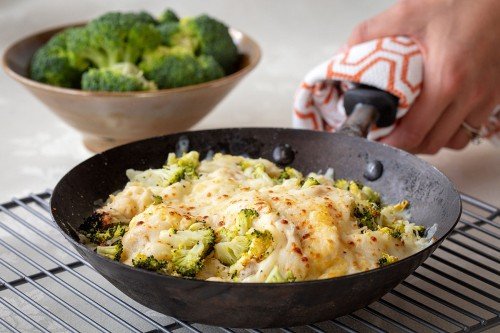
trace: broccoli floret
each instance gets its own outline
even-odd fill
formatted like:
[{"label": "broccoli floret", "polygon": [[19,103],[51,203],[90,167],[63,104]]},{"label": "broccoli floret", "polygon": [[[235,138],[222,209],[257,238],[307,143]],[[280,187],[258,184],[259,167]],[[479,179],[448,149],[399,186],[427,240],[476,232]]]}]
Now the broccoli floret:
[{"label": "broccoli floret", "polygon": [[31,61],[30,68],[30,77],[34,80],[56,86],[71,88],[79,88],[81,75],[88,65],[85,63],[73,64],[71,58],[71,54],[67,51],[66,42],[68,34],[72,28],[55,35],[50,41],[35,52]]},{"label": "broccoli floret", "polygon": [[164,163],[164,167],[167,166],[176,165],[178,160],[178,159],[175,153],[169,153],[167,157],[167,160],[165,164]]},{"label": "broccoli floret", "polygon": [[259,261],[263,260],[269,254],[269,250],[273,243],[273,238],[271,232],[267,230],[263,232],[257,230],[253,230],[248,237],[250,239],[250,243],[248,251],[247,256],[256,260]]},{"label": "broccoli floret", "polygon": [[353,181],[350,181],[348,185],[348,189],[354,196],[360,200],[362,200],[361,189],[364,186]]},{"label": "broccoli floret", "polygon": [[257,179],[262,179],[270,181],[272,181],[272,178],[267,174],[266,170],[265,165],[261,163],[259,163],[252,165],[253,167],[252,176]]},{"label": "broccoli floret", "polygon": [[216,233],[218,242],[228,242],[238,235],[238,233],[236,229],[232,228],[233,229],[224,228],[220,228]]},{"label": "broccoli floret", "polygon": [[245,235],[246,233],[252,226],[253,221],[258,217],[259,217],[259,213],[254,209],[242,209],[238,214],[236,220],[236,227],[240,236]]},{"label": "broccoli floret", "polygon": [[160,89],[180,87],[199,83],[197,75],[199,68],[197,59],[191,54],[179,48],[171,48],[161,47],[156,50],[145,55],[143,60],[139,65],[148,79],[155,81]]},{"label": "broccoli floret", "polygon": [[100,213],[94,212],[92,215],[84,219],[84,221],[79,227],[79,231],[91,242],[98,245],[106,245],[113,244],[122,237],[127,230],[127,226],[116,224],[112,224],[109,219],[106,219],[107,215],[104,213]]},{"label": "broccoli floret", "polygon": [[127,170],[127,177],[131,180],[129,181],[138,182],[145,186],[155,186],[166,187],[171,185],[184,179],[184,169],[176,165],[172,165],[161,169],[151,169],[144,171]]},{"label": "broccoli floret", "polygon": [[177,231],[173,230],[164,230],[160,232],[159,239],[168,244],[173,248],[172,253],[172,269],[181,275],[191,277],[196,275],[203,266],[204,258],[212,251],[215,241],[215,232],[203,222],[195,222],[186,230]]},{"label": "broccoli floret", "polygon": [[379,225],[378,229],[379,228],[378,230],[391,236],[397,239],[401,239],[402,235],[404,232],[404,225],[402,229],[399,227],[380,227]]},{"label": "broccoli floret", "polygon": [[117,63],[126,62],[137,63],[144,52],[157,48],[161,42],[161,37],[159,32],[153,25],[155,21],[149,14],[145,13],[134,14],[132,13],[115,13],[106,14],[89,22],[85,27],[73,29],[72,33],[68,35],[67,43],[68,49],[71,53],[73,62],[78,62],[87,61],[100,68],[108,67]]},{"label": "broccoli floret", "polygon": [[254,165],[254,169],[252,173],[252,174],[255,178],[259,178],[263,177],[268,176],[265,170],[265,166],[263,164],[259,163],[259,164]]},{"label": "broccoli floret", "polygon": [[95,69],[91,69],[84,73],[82,77],[81,86],[83,90],[96,91],[113,91],[118,92],[155,90],[157,89],[155,83],[147,80],[143,76],[141,71],[134,65],[130,63],[118,63],[106,68]]},{"label": "broccoli floret", "polygon": [[[212,56],[222,67],[226,74],[233,73],[237,68],[239,58],[237,48],[231,37],[227,26],[219,21],[206,15],[202,15],[194,18],[183,18],[180,22],[180,29],[178,33],[171,38],[175,41],[182,41],[180,44],[190,44],[195,54]],[[190,41],[186,43],[185,40]]]},{"label": "broccoli floret", "polygon": [[362,197],[370,202],[380,205],[381,201],[380,198],[380,194],[369,187],[367,186],[363,186],[361,191],[362,193]]},{"label": "broccoli floret", "polygon": [[179,18],[176,13],[172,10],[168,8],[160,15],[160,16],[158,20],[160,24],[167,23],[178,22],[179,20]]},{"label": "broccoli floret", "polygon": [[379,227],[379,230],[388,234],[395,238],[400,239],[402,238],[403,234],[405,234],[406,230],[413,233],[414,236],[419,237],[423,237],[425,234],[426,228],[423,226],[408,224],[408,230],[407,227],[404,222],[400,220],[396,220],[395,222],[388,226],[384,227]]},{"label": "broccoli floret", "polygon": [[405,226],[402,221],[397,221],[390,226],[389,227],[391,230],[390,235],[395,238],[400,239],[405,232]]},{"label": "broccoli floret", "polygon": [[115,243],[115,244],[107,246],[97,246],[96,251],[99,254],[108,258],[116,261],[120,261],[121,255],[123,251],[123,247],[121,241],[119,241]]},{"label": "broccoli floret", "polygon": [[103,230],[96,231],[94,234],[90,235],[90,239],[93,243],[98,244],[113,244],[117,240],[121,238],[127,230],[128,228],[125,226],[117,224],[109,227]]},{"label": "broccoli floret", "polygon": [[343,179],[339,179],[335,181],[334,184],[335,187],[344,190],[348,190],[349,186],[349,182],[347,180]]},{"label": "broccoli floret", "polygon": [[168,175],[166,179],[166,184],[170,185],[178,182],[184,179],[185,177],[185,169],[177,166],[171,166],[165,169],[170,172],[168,172]]},{"label": "broccoli floret", "polygon": [[253,166],[255,164],[250,161],[251,160],[243,159],[242,161],[237,164],[241,169],[243,171],[244,171],[248,168]]},{"label": "broccoli floret", "polygon": [[379,220],[380,213],[379,209],[377,205],[372,203],[364,204],[359,202],[354,208],[353,212],[353,216],[357,219],[359,227],[366,227],[369,229],[374,231],[378,229],[378,225],[377,221]]},{"label": "broccoli floret", "polygon": [[207,252],[207,248],[201,241],[191,248],[185,248],[181,247],[172,251],[172,259],[173,269],[179,274],[183,276],[189,277],[193,277],[200,271],[203,266],[203,260],[206,256]]},{"label": "broccoli floret", "polygon": [[413,227],[413,232],[416,236],[420,237],[424,237],[425,235],[426,227],[424,226],[419,226],[417,225]]},{"label": "broccoli floret", "polygon": [[93,66],[102,65],[103,68],[109,64],[104,53],[95,46],[90,33],[86,26],[80,27],[74,28],[68,31],[66,44],[71,64],[74,65],[85,63],[89,63]]},{"label": "broccoli floret", "polygon": [[159,88],[174,88],[197,84],[222,77],[224,73],[217,62],[205,57],[197,57],[180,46],[173,47],[175,48],[160,47],[154,51],[144,55],[144,59],[139,65],[147,78],[156,82]]},{"label": "broccoli floret", "polygon": [[388,265],[393,263],[399,260],[397,257],[393,256],[390,255],[386,253],[382,253],[382,257],[380,258],[378,262],[380,267]]},{"label": "broccoli floret", "polygon": [[183,171],[183,177],[191,179],[195,179],[199,177],[196,171],[200,163],[199,160],[199,153],[195,151],[192,151],[188,153],[184,153],[182,157],[178,158],[176,156],[174,153],[170,153],[168,156],[167,162],[164,168],[170,168],[174,166],[181,168]]},{"label": "broccoli floret", "polygon": [[190,168],[192,169],[196,169],[199,165],[200,164],[199,159],[199,153],[195,151],[190,151],[192,152],[185,153],[179,158],[177,159],[176,164],[182,167]]},{"label": "broccoli floret", "polygon": [[273,238],[271,233],[267,230],[263,232],[256,230],[251,230],[251,232],[247,232],[244,236],[239,235],[235,236],[231,235],[228,237],[230,240],[218,242],[215,246],[215,257],[225,265],[234,265],[239,259],[242,266],[245,266],[248,261],[252,259],[259,261],[263,260],[268,255],[268,251],[271,247],[273,243]]},{"label": "broccoli floret", "polygon": [[163,43],[169,46],[176,46],[180,47],[194,55],[198,56],[200,55],[211,56],[221,67],[225,74],[230,74],[236,70],[239,58],[237,48],[230,35],[227,26],[220,22],[206,15],[202,15],[195,18],[182,18],[179,23],[172,20],[162,24],[160,29]]},{"label": "broccoli floret", "polygon": [[279,181],[281,182],[286,179],[296,178],[297,179],[302,180],[303,176],[299,171],[293,168],[289,167],[285,167],[285,169],[281,172],[279,177],[278,180]]},{"label": "broccoli floret", "polygon": [[288,270],[284,277],[280,271],[278,267],[279,266],[274,266],[274,267],[269,274],[265,281],[265,283],[277,283],[294,282],[296,279],[292,272]]},{"label": "broccoli floret", "polygon": [[223,69],[212,56],[202,55],[197,58],[200,70],[199,71],[199,76],[200,82],[206,82],[218,79],[224,76],[224,71]]},{"label": "broccoli floret", "polygon": [[94,212],[92,215],[84,219],[84,222],[79,226],[79,230],[88,238],[91,239],[92,235],[93,235],[97,232],[98,232],[103,228],[103,224],[102,220],[103,214],[101,213]]},{"label": "broccoli floret", "polygon": [[157,28],[161,36],[162,44],[173,48],[181,50],[189,55],[196,56],[200,55],[197,51],[197,41],[189,35],[186,31],[185,27],[179,22],[167,22],[159,25]]},{"label": "broccoli floret", "polygon": [[130,29],[124,49],[123,62],[130,62],[135,64],[139,62],[145,52],[156,49],[161,43],[161,36],[159,31],[155,27],[150,24],[138,24]]},{"label": "broccoli floret", "polygon": [[168,154],[166,166],[173,165],[177,165],[181,167],[188,167],[194,169],[196,169],[199,165],[200,164],[199,159],[199,153],[196,151],[191,151],[187,153],[183,153],[183,155],[182,156],[178,158],[175,154],[176,153],[170,153]]},{"label": "broccoli floret", "polygon": [[237,262],[245,252],[249,249],[250,241],[247,236],[235,236],[231,241],[221,242],[215,244],[214,249],[215,256],[222,264],[230,266]]},{"label": "broccoli floret", "polygon": [[132,260],[132,265],[135,267],[152,271],[158,272],[162,271],[167,267],[168,263],[164,260],[160,260],[156,259],[153,255],[147,256],[145,254],[139,253]]},{"label": "broccoli floret", "polygon": [[401,231],[396,229],[392,229],[392,231],[390,233],[391,236],[397,239],[401,239],[402,235]]},{"label": "broccoli floret", "polygon": [[136,20],[136,21],[144,23],[149,24],[155,25],[159,23],[152,15],[147,12],[143,11],[136,13],[129,13],[127,14]]},{"label": "broccoli floret", "polygon": [[87,26],[92,37],[98,38],[98,47],[108,52],[108,55],[117,55],[116,52],[123,53],[118,55],[118,60],[113,62],[130,62],[135,63],[143,52],[156,48],[160,45],[160,36],[154,26],[157,22],[152,16],[145,12],[135,13],[124,13],[112,12],[103,15],[89,22]]},{"label": "broccoli floret", "polygon": [[320,185],[319,181],[316,178],[312,177],[307,177],[307,178],[304,182],[302,186],[302,188],[306,188],[311,187],[316,185]]},{"label": "broccoli floret", "polygon": [[379,229],[380,211],[380,195],[370,188],[362,185],[353,181],[348,181],[344,179],[337,179],[334,184],[335,187],[344,190],[348,190],[353,195],[356,200],[356,204],[353,210],[352,215],[357,219],[359,227],[366,227],[369,229],[374,231]]},{"label": "broccoli floret", "polygon": [[57,33],[50,38],[44,46],[46,46],[50,48],[58,48],[63,49],[63,50],[67,48],[67,39],[71,29],[75,29],[73,28],[69,28]]},{"label": "broccoli floret", "polygon": [[350,181],[347,188],[358,200],[365,201],[379,205],[380,203],[380,195],[372,189],[371,188],[355,182],[354,181]]},{"label": "broccoli floret", "polygon": [[201,226],[196,223],[196,228],[189,227],[192,229],[178,231],[174,230],[163,230],[160,232],[159,239],[164,242],[168,244],[173,248],[180,248],[178,247],[190,248],[200,242],[207,245],[209,248],[215,241],[215,235],[214,230],[200,222]]},{"label": "broccoli floret", "polygon": [[[238,272],[244,269],[253,261],[257,261],[258,262],[263,260],[267,257],[270,252],[272,248],[273,241],[272,234],[268,231],[261,232],[253,229],[245,234],[245,236],[249,242],[248,249],[246,252],[242,253],[240,257],[235,262],[231,261],[231,265],[229,269],[230,274],[237,276]],[[235,236],[238,237],[244,237],[242,236]],[[235,280],[237,281],[237,277]]]},{"label": "broccoli floret", "polygon": [[[190,44],[186,45],[179,44],[177,45],[174,44],[174,37],[179,32],[180,28],[180,24],[177,22],[166,22],[161,24],[156,27],[160,34],[161,38],[161,43],[166,46],[173,47],[178,46],[176,47],[184,48],[190,54],[192,54],[192,47]],[[180,41],[175,41],[177,43]]]}]

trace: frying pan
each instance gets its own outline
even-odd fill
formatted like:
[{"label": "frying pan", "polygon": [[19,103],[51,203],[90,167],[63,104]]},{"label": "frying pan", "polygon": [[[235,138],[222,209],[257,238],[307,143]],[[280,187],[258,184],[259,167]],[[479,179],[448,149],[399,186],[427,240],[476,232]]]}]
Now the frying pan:
[{"label": "frying pan", "polygon": [[[371,122],[383,123],[393,116],[398,101],[386,93],[361,87],[345,95],[347,112],[351,114],[342,134],[280,128],[240,128],[194,131],[163,136],[127,144],[96,155],[83,162],[67,173],[54,189],[51,201],[52,215],[65,237],[75,248],[100,274],[128,296],[151,309],[186,321],[227,327],[256,328],[295,326],[335,318],[362,308],[380,298],[406,278],[436,249],[455,226],[461,213],[461,204],[459,195],[449,180],[434,167],[406,152],[356,136],[364,134]],[[335,177],[358,180],[380,192],[385,203],[393,203],[405,199],[410,201],[411,222],[428,227],[436,225],[435,240],[430,246],[409,257],[387,266],[360,273],[329,279],[279,284],[214,282],[167,276],[131,267],[103,257],[79,243],[76,231],[84,218],[90,215],[95,207],[93,203],[124,187],[127,181],[124,170],[131,168],[142,170],[162,167],[168,153],[180,148],[199,151],[202,157],[213,152],[219,152],[271,159],[282,165],[287,164],[305,173],[334,167]],[[377,116],[382,109],[385,115]]]}]

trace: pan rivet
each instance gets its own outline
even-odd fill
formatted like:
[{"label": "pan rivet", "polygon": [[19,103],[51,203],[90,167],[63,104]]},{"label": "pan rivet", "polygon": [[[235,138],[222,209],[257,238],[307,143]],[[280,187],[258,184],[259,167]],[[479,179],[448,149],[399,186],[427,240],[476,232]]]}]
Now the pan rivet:
[{"label": "pan rivet", "polygon": [[368,163],[367,163],[364,174],[363,175],[367,180],[372,181],[376,180],[381,177],[381,176],[383,172],[383,165],[379,160],[375,160]]},{"label": "pan rivet", "polygon": [[274,148],[273,153],[273,158],[274,162],[280,165],[287,165],[292,163],[294,159],[295,155],[295,154],[292,148],[289,144],[280,144]]}]

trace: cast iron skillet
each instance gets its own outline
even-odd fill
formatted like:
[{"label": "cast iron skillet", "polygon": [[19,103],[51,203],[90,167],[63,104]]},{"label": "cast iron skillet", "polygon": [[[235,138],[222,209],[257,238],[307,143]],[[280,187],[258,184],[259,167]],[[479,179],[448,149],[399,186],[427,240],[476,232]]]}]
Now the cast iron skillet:
[{"label": "cast iron skillet", "polygon": [[[92,157],[77,166],[62,178],[54,190],[51,201],[52,215],[66,238],[95,269],[120,290],[138,302],[152,309],[187,321],[229,327],[280,327],[300,325],[330,319],[350,313],[377,300],[407,277],[436,249],[457,223],[461,210],[460,198],[452,184],[441,172],[415,156],[394,148],[350,135],[281,128],[234,128],[180,133],[140,141],[118,147]],[[337,178],[358,180],[380,192],[385,202],[392,203],[405,199],[410,201],[411,221],[429,227],[437,223],[434,243],[425,249],[392,265],[361,273],[331,279],[280,284],[212,282],[167,276],[135,268],[101,257],[80,243],[75,231],[85,218],[91,214],[96,200],[105,199],[111,193],[122,188],[127,181],[124,170],[132,168],[141,170],[162,167],[168,154],[189,142],[189,150],[198,150],[203,158],[208,152],[219,151],[237,155],[243,154],[272,160],[279,155],[275,149],[278,145],[289,144],[295,155],[290,165],[306,173],[333,167]],[[348,107],[353,114],[347,132],[364,131],[376,111],[372,106],[390,108],[392,101],[363,93],[350,97],[359,102],[356,107]],[[378,179],[372,167],[375,160],[382,162],[383,172]],[[285,153],[285,159],[292,157]],[[284,162],[281,156],[277,161]]]}]

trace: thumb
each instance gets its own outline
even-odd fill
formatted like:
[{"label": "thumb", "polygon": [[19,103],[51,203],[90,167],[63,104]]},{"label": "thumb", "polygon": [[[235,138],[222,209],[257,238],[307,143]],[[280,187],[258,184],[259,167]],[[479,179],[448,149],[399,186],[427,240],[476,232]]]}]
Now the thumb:
[{"label": "thumb", "polygon": [[369,19],[364,21],[355,27],[348,40],[348,46],[350,46],[365,42],[376,38],[389,36],[404,35],[408,35],[408,28],[412,19],[411,8],[406,4],[407,2],[403,1],[393,6],[387,10]]}]

